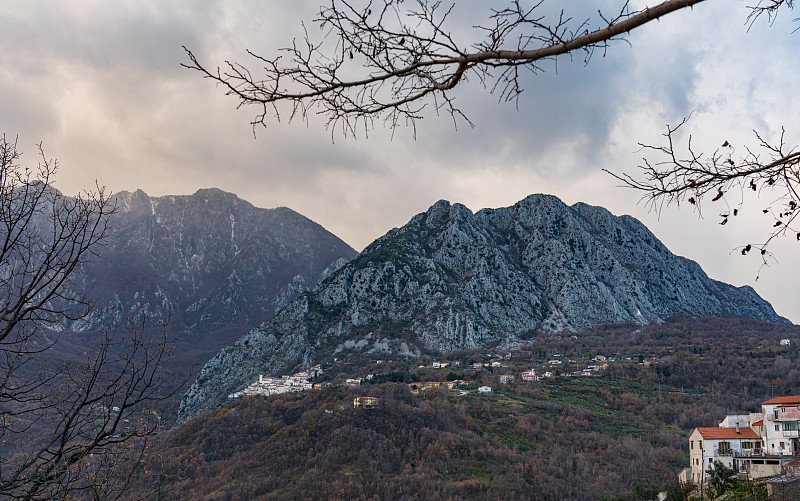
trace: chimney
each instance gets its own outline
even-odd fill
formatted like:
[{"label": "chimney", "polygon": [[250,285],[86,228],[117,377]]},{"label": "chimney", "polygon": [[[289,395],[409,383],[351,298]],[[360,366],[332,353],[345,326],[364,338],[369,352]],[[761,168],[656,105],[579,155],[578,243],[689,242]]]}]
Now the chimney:
[{"label": "chimney", "polygon": [[737,418],[736,423],[736,433],[737,435],[740,434],[739,420]]}]

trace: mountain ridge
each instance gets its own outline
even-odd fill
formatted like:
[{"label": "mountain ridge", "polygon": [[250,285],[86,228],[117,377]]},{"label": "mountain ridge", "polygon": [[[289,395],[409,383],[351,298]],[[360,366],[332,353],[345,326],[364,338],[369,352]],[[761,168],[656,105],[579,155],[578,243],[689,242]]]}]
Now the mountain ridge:
[{"label": "mountain ridge", "polygon": [[552,195],[532,195],[509,207],[472,212],[461,204],[440,200],[399,228],[392,229],[308,293],[303,294],[269,322],[255,328],[209,361],[182,400],[179,421],[226,400],[224,396],[258,375],[371,352],[392,356],[409,356],[501,344],[520,343],[536,333],[576,331],[600,324],[630,322],[645,324],[677,316],[738,316],[787,323],[749,287],[739,288],[710,279],[695,262],[674,255],[640,222],[631,216],[614,216],[606,209],[581,203],[568,206]]},{"label": "mountain ridge", "polygon": [[106,245],[98,250],[100,257],[79,269],[77,281],[92,294],[97,306],[88,317],[63,324],[62,329],[77,331],[98,330],[147,305],[162,319],[170,318],[174,329],[189,334],[238,326],[249,328],[270,318],[301,292],[310,288],[333,270],[357,254],[352,248],[318,224],[288,208],[260,209],[232,194],[215,188],[197,190],[193,195],[174,195],[151,197],[141,190],[119,192],[111,197],[117,211],[110,217]]}]

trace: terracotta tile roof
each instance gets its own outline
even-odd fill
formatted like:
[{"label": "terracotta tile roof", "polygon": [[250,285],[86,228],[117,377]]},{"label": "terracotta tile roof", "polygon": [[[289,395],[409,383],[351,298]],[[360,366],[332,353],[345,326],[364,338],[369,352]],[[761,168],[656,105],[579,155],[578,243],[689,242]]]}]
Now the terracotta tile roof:
[{"label": "terracotta tile roof", "polygon": [[763,405],[769,405],[792,404],[800,404],[800,396],[785,396],[783,397],[776,397],[766,401],[761,404]]},{"label": "terracotta tile roof", "polygon": [[738,435],[736,428],[729,428],[710,427],[706,428],[697,428],[697,430],[705,440],[728,439],[760,439],[761,437],[749,427],[740,427]]},{"label": "terracotta tile roof", "polygon": [[763,419],[758,421],[757,421],[753,423],[752,422],[752,426],[762,426],[764,424]]}]

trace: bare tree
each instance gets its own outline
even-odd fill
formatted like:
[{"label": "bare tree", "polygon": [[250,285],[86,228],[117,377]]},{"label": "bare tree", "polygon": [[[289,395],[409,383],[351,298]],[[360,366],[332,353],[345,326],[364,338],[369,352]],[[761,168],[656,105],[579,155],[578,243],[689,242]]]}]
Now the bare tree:
[{"label": "bare tree", "polygon": [[787,148],[783,132],[776,143],[770,143],[755,132],[758,147],[738,146],[726,140],[711,155],[695,151],[691,137],[686,141],[676,140],[676,134],[687,121],[683,120],[677,127],[667,127],[665,144],[659,146],[640,144],[644,150],[651,154],[652,159],[645,158],[641,167],[643,177],[611,173],[627,186],[643,192],[643,201],[658,212],[666,205],[688,203],[701,214],[704,205],[709,203],[718,210],[719,224],[724,225],[732,218],[738,216],[745,205],[745,193],[752,192],[769,197],[767,203],[760,210],[769,216],[770,231],[763,242],[743,244],[738,249],[744,256],[756,249],[761,255],[762,265],[766,265],[769,255],[768,246],[775,238],[790,235],[800,241],[800,229],[796,221],[800,211],[800,152],[797,147]]},{"label": "bare tree", "polygon": [[107,499],[124,487],[125,477],[113,470],[117,463],[142,453],[147,442],[130,439],[147,436],[158,427],[158,415],[148,406],[162,398],[160,372],[169,350],[163,329],[149,330],[146,320],[101,334],[93,346],[87,345],[81,361],[58,356],[59,327],[64,320],[80,318],[89,311],[90,303],[71,288],[77,271],[105,240],[108,217],[114,210],[102,189],[73,197],[64,196],[50,185],[58,167],[39,147],[41,157],[37,168],[21,167],[16,142],[9,142],[4,135],[0,141],[0,332],[0,499],[64,499],[79,491],[97,499]]},{"label": "bare tree", "polygon": [[537,73],[543,71],[542,62],[555,60],[560,56],[580,54],[587,62],[596,51],[605,51],[613,41],[623,40],[627,33],[661,17],[699,3],[705,0],[667,0],[642,10],[633,10],[625,0],[613,15],[598,14],[598,19],[578,21],[563,11],[551,19],[542,13],[544,0],[529,5],[517,0],[504,2],[505,8],[491,10],[486,25],[476,27],[482,39],[460,42],[452,33],[448,22],[456,4],[444,4],[439,0],[391,0],[369,1],[331,0],[314,21],[327,36],[317,43],[306,30],[304,40],[294,42],[274,57],[266,57],[247,51],[264,73],[255,75],[245,65],[227,60],[223,69],[208,69],[186,48],[190,63],[185,65],[220,84],[239,101],[239,106],[254,105],[260,110],[252,123],[265,125],[270,117],[280,119],[285,110],[289,119],[306,118],[310,112],[323,114],[331,131],[338,129],[345,135],[367,134],[379,119],[392,129],[402,125],[413,126],[428,105],[453,117],[470,121],[456,105],[450,91],[470,77],[474,77],[503,100],[515,101],[523,91],[520,74],[525,70]]},{"label": "bare tree", "polygon": [[[449,25],[456,4],[433,0],[330,0],[314,21],[325,35],[315,42],[306,29],[303,41],[296,41],[270,58],[248,51],[261,72],[255,73],[239,62],[226,61],[222,68],[207,68],[185,47],[190,63],[183,65],[218,83],[243,106],[254,106],[259,110],[251,124],[265,126],[270,118],[307,119],[310,112],[325,116],[331,132],[339,130],[345,135],[367,134],[379,120],[392,130],[404,124],[413,127],[427,106],[471,124],[466,114],[456,105],[451,90],[472,77],[503,101],[516,101],[522,92],[521,71],[541,73],[544,62],[579,55],[586,62],[598,51],[605,53],[614,41],[625,41],[626,34],[662,17],[693,6],[706,0],[665,0],[642,10],[632,9],[628,1],[620,1],[620,8],[611,15],[598,14],[596,19],[577,20],[562,9],[554,18],[544,14],[545,1],[503,0],[503,8],[492,9],[484,26],[477,26],[478,40],[459,41]],[[799,233],[792,225],[797,215],[798,151],[785,145],[783,136],[773,145],[757,135],[758,147],[734,149],[728,142],[710,156],[694,151],[690,142],[685,154],[678,152],[673,138],[677,128],[668,128],[666,146],[643,146],[658,159],[645,160],[643,177],[615,174],[628,186],[643,191],[643,198],[655,208],[685,200],[699,208],[706,195],[716,202],[735,189],[759,190],[765,186],[779,189],[779,199],[766,210],[774,216],[773,231],[765,242],[741,246],[744,255],[757,248],[766,262],[768,244],[777,236]],[[751,25],[762,16],[772,23],[782,8],[794,8],[793,0],[754,0],[745,23]],[[729,207],[720,213],[722,225],[739,212],[741,207]]]}]

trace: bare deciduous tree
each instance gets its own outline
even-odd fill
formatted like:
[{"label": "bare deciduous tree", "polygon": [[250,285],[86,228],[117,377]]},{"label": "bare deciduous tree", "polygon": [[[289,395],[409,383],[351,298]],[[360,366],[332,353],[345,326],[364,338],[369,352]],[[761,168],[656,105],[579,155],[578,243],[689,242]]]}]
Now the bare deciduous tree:
[{"label": "bare deciduous tree", "polygon": [[518,0],[502,2],[506,7],[491,10],[486,25],[477,27],[481,40],[458,41],[448,23],[456,4],[444,4],[438,0],[419,0],[412,2],[397,0],[366,1],[332,0],[328,6],[322,8],[315,22],[327,36],[317,43],[306,31],[304,40],[294,42],[274,57],[265,57],[247,50],[263,73],[257,75],[240,63],[227,61],[223,69],[208,69],[186,48],[190,63],[183,66],[199,71],[207,78],[214,80],[239,100],[239,106],[254,105],[260,110],[252,123],[264,125],[272,116],[279,120],[284,110],[290,119],[305,118],[311,112],[324,115],[330,128],[348,135],[367,133],[379,119],[392,129],[402,125],[413,125],[431,103],[436,110],[469,121],[449,92],[471,76],[504,100],[516,100],[522,91],[520,72],[527,70],[536,73],[543,71],[541,63],[567,55],[580,54],[587,62],[596,51],[605,51],[613,41],[622,40],[627,33],[673,12],[698,4],[705,0],[667,0],[642,10],[633,10],[626,0],[613,15],[598,14],[598,20],[577,21],[563,10],[553,19],[543,14],[543,0],[529,5]]},{"label": "bare deciduous tree", "polygon": [[[326,35],[316,42],[306,30],[304,39],[280,50],[278,56],[266,57],[247,50],[262,73],[256,73],[239,62],[226,61],[222,68],[208,68],[187,48],[189,63],[183,65],[216,82],[239,101],[239,107],[253,105],[259,109],[251,124],[265,126],[270,118],[307,119],[309,113],[323,114],[331,131],[339,130],[345,135],[367,134],[379,120],[393,130],[400,125],[414,126],[427,106],[471,124],[468,117],[456,104],[451,90],[471,77],[506,101],[516,101],[522,92],[521,71],[543,72],[542,62],[580,55],[586,62],[598,51],[605,52],[613,41],[625,41],[626,34],[653,21],[706,0],[665,0],[642,10],[634,10],[626,0],[612,16],[599,13],[596,19],[576,18],[562,9],[554,18],[544,14],[545,0],[526,2],[511,0],[498,2],[505,7],[492,9],[484,26],[477,26],[478,40],[459,41],[449,24],[456,4],[433,0],[331,0],[314,21]],[[709,156],[694,151],[690,143],[686,155],[679,154],[673,141],[676,128],[667,130],[667,146],[644,146],[659,159],[645,160],[644,178],[616,175],[627,186],[643,191],[643,198],[656,208],[685,200],[699,207],[706,194],[716,201],[735,188],[759,190],[763,185],[779,188],[782,197],[768,209],[775,217],[773,231],[764,243],[741,246],[744,255],[756,248],[766,260],[768,244],[776,237],[797,231],[791,227],[797,213],[798,152],[785,146],[783,135],[776,146],[757,136],[758,147],[741,147],[738,158],[729,143]],[[754,0],[745,23],[750,25],[763,16],[772,23],[782,8],[793,8],[794,0]],[[739,207],[721,212],[722,224],[739,211]]]},{"label": "bare deciduous tree", "polygon": [[687,120],[683,120],[677,127],[668,126],[665,134],[666,144],[659,146],[640,144],[644,150],[652,154],[653,160],[645,158],[641,168],[643,179],[626,174],[611,173],[627,186],[644,192],[643,199],[651,208],[660,211],[665,205],[687,203],[701,213],[704,205],[710,203],[719,210],[719,224],[724,225],[743,210],[746,192],[769,193],[768,205],[761,210],[770,216],[771,231],[763,242],[742,245],[738,250],[744,255],[758,250],[765,265],[769,256],[768,246],[775,238],[790,235],[800,241],[800,230],[795,223],[800,211],[800,152],[795,148],[787,148],[783,132],[775,145],[755,133],[758,144],[755,148],[744,145],[738,147],[727,140],[711,154],[694,151],[691,136],[684,147],[679,146],[685,142],[676,140],[675,135]]},{"label": "bare deciduous tree", "polygon": [[158,415],[147,406],[167,396],[161,394],[160,370],[169,351],[162,329],[148,330],[145,318],[137,324],[106,332],[87,348],[81,361],[58,356],[59,327],[65,319],[79,319],[89,311],[90,303],[71,288],[78,268],[89,259],[106,237],[106,224],[113,208],[102,189],[72,198],[63,195],[51,186],[57,165],[39,148],[41,157],[37,168],[20,167],[17,144],[0,138],[0,339],[0,497],[4,499],[65,499],[78,491],[98,499],[108,499],[125,487],[125,476],[113,470],[117,462],[141,455],[147,442],[130,439],[149,435],[158,425]]}]

